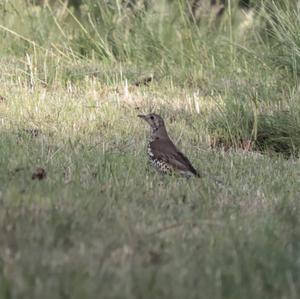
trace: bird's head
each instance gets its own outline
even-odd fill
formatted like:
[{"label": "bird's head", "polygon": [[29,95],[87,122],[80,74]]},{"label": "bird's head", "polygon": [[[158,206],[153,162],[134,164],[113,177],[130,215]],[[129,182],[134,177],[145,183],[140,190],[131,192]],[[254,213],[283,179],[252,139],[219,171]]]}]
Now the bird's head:
[{"label": "bird's head", "polygon": [[158,115],[153,113],[146,115],[139,115],[137,116],[145,120],[150,126],[153,133],[165,128],[164,122],[162,118]]}]

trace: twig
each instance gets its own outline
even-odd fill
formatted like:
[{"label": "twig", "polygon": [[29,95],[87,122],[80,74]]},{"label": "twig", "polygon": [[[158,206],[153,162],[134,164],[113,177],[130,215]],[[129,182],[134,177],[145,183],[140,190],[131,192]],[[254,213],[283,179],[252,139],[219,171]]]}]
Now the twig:
[{"label": "twig", "polygon": [[149,234],[148,236],[150,236],[162,233],[166,231],[171,230],[184,225],[200,226],[204,224],[209,225],[221,226],[223,225],[219,222],[215,222],[210,220],[203,220],[200,222],[195,222],[190,220],[186,220],[184,221],[179,222],[169,225],[165,226],[157,230],[150,233]]}]

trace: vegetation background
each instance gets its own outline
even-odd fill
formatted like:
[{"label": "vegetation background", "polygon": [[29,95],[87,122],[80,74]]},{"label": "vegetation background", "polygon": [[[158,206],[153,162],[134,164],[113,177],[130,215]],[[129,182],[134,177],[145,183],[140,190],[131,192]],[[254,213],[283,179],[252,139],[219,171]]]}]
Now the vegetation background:
[{"label": "vegetation background", "polygon": [[[191,3],[179,0],[143,1],[93,0],[71,1],[68,6],[65,1],[1,0],[0,5],[0,253],[0,298],[215,298],[298,298],[300,291],[300,170],[299,157],[300,141],[300,101],[299,81],[300,61],[299,8],[296,0],[250,0],[250,7],[241,9],[236,1],[228,0],[222,16],[217,17],[217,5],[198,8],[193,15]],[[191,180],[175,177],[162,177],[147,166],[146,147],[148,129],[135,115],[150,111],[160,113],[165,119],[171,136],[199,170],[224,180],[224,186],[219,186],[209,177]]]}]

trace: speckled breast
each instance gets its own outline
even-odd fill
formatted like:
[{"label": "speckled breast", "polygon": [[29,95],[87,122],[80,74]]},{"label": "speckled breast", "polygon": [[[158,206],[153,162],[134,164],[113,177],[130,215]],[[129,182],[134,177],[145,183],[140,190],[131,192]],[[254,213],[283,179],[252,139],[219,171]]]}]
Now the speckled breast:
[{"label": "speckled breast", "polygon": [[169,172],[173,171],[173,169],[169,164],[164,161],[160,159],[156,158],[152,151],[151,146],[151,145],[149,142],[147,150],[150,164],[158,170],[158,171],[166,173]]}]

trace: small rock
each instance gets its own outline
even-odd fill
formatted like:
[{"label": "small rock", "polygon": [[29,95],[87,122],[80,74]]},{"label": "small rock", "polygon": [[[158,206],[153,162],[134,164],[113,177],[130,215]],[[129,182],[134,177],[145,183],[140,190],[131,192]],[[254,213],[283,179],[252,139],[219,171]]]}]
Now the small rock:
[{"label": "small rock", "polygon": [[40,167],[36,168],[36,169],[32,175],[32,180],[36,179],[40,180],[45,179],[47,174],[46,173],[45,169]]}]

